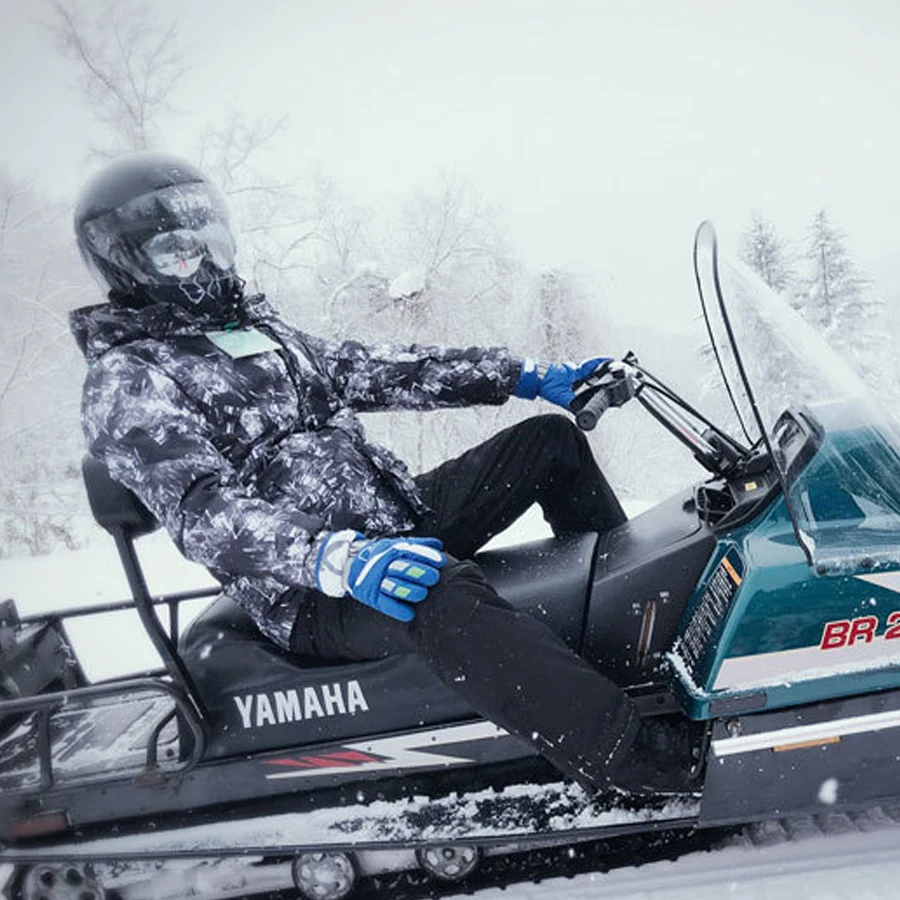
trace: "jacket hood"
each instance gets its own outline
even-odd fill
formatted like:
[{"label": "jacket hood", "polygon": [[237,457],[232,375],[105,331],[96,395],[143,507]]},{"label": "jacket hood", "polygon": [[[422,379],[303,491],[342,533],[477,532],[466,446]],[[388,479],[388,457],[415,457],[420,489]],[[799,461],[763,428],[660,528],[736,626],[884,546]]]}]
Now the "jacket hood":
[{"label": "jacket hood", "polygon": [[[69,326],[79,348],[89,363],[95,361],[111,349],[136,341],[146,339],[165,340],[172,337],[201,335],[211,330],[208,324],[201,322],[179,307],[163,303],[152,304],[139,307],[130,307],[114,301],[79,308],[69,313]],[[264,295],[260,294],[243,299],[243,325],[276,317]]]}]

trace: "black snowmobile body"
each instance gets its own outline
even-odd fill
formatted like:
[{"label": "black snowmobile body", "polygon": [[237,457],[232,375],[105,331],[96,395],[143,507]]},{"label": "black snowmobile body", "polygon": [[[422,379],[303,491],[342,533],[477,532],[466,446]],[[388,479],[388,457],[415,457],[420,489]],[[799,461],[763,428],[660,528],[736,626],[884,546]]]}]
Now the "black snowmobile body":
[{"label": "black snowmobile body", "polygon": [[[137,680],[69,689],[63,698],[54,692],[4,704],[10,711],[48,704],[50,742],[43,748],[41,716],[33,712],[0,740],[3,840],[29,820],[29,809],[62,809],[72,828],[84,833],[93,826],[144,816],[163,817],[223,805],[271,798],[282,811],[288,796],[420,772],[416,785],[427,786],[428,772],[445,779],[450,768],[520,762],[532,756],[530,746],[481,720],[413,655],[368,662],[311,662],[282,651],[258,631],[246,612],[221,595],[185,631],[177,647],[159,623],[150,623],[169,658],[168,675],[152,674]],[[677,497],[605,535],[591,533],[481,553],[479,560],[492,582],[507,600],[543,620],[571,646],[593,660],[602,660],[621,683],[633,687],[646,710],[673,711],[676,702],[660,677],[665,651],[672,645],[685,605],[716,544],[712,528],[697,515],[691,496]],[[113,526],[130,568],[137,520],[137,499],[109,479],[100,465],[89,459],[84,474],[96,510],[117,509],[118,522]],[[56,637],[59,657],[67,647],[61,623],[44,624]],[[97,785],[115,777],[114,765],[124,766],[114,790],[96,790]],[[180,597],[142,598],[148,607],[178,603]],[[103,771],[92,775],[89,762],[103,759]],[[150,743],[155,747],[149,766],[143,756]],[[39,626],[26,619],[22,630]]]},{"label": "black snowmobile body", "polygon": [[[71,877],[103,896],[86,861],[194,857],[289,858],[293,883],[306,896],[336,900],[348,891],[367,851],[407,848],[415,862],[442,878],[468,873],[480,852],[635,832],[713,827],[785,815],[863,807],[900,795],[894,743],[900,722],[900,653],[893,650],[900,614],[891,599],[900,583],[900,502],[882,483],[900,472],[900,447],[890,426],[865,420],[854,401],[850,418],[798,404],[767,421],[737,338],[757,333],[762,315],[741,330],[741,290],[760,299],[740,280],[726,303],[712,229],[704,224],[695,241],[695,269],[715,355],[741,425],[759,425],[757,437],[745,445],[710,422],[629,357],[588,386],[578,424],[590,429],[604,410],[634,397],[708,469],[711,477],[605,534],[591,533],[484,552],[477,559],[503,598],[546,622],[568,645],[628,690],[645,716],[669,716],[686,734],[683,765],[695,773],[694,793],[617,807],[599,806],[549,770],[527,744],[479,718],[414,656],[367,662],[312,662],[283,652],[259,633],[243,610],[221,595],[183,631],[178,606],[198,593],[151,598],[133,544],[155,524],[140,503],[89,459],[83,472],[96,520],[114,537],[141,619],[165,665],[160,671],[88,685],[66,637],[65,618],[109,611],[109,605],[19,620],[8,604],[0,621],[0,839],[0,862],[19,863],[15,890],[28,900],[56,896],[49,887]],[[787,360],[770,353],[766,361],[783,373]]]}]

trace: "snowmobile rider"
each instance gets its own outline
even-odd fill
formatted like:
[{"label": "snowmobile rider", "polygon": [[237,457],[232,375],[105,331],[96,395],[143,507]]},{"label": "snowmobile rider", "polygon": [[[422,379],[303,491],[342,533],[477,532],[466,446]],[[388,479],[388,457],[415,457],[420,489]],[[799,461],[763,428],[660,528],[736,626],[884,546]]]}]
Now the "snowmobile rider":
[{"label": "snowmobile rider", "polygon": [[359,660],[416,652],[442,681],[463,695],[478,713],[529,742],[557,768],[591,791],[677,789],[629,698],[534,618],[514,610],[490,586],[471,557],[536,501],[556,534],[615,528],[626,518],[580,431],[563,415],[541,415],[507,429],[480,445],[416,478],[390,451],[366,439],[357,412],[505,403],[510,397],[546,399],[566,409],[576,384],[599,364],[535,366],[501,348],[454,349],[432,346],[375,347],[314,337],[282,322],[262,295],[247,296],[235,269],[235,245],[223,196],[196,166],[168,155],[143,152],[113,161],[88,182],[78,199],[74,219],[78,246],[89,268],[108,292],[108,302],[72,312],[71,328],[89,364],[83,390],[82,421],[90,452],[159,519],[185,557],[207,568],[273,642],[306,657]]}]

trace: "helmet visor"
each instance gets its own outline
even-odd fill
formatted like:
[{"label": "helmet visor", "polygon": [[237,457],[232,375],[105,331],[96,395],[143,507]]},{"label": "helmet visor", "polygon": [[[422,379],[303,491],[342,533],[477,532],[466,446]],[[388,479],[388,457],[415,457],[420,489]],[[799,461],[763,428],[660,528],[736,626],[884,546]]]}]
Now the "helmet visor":
[{"label": "helmet visor", "polygon": [[188,278],[194,275],[205,257],[210,259],[216,267],[227,272],[234,264],[234,244],[230,233],[220,222],[212,222],[196,230],[182,229],[156,234],[143,243],[141,249],[153,270],[160,275],[167,277]]},{"label": "helmet visor", "polygon": [[234,266],[235,244],[229,227],[227,209],[220,193],[207,182],[192,182],[169,186],[144,194],[84,224],[84,237],[92,253],[128,274],[139,284],[150,285],[174,278],[191,278],[206,257],[223,272]]}]

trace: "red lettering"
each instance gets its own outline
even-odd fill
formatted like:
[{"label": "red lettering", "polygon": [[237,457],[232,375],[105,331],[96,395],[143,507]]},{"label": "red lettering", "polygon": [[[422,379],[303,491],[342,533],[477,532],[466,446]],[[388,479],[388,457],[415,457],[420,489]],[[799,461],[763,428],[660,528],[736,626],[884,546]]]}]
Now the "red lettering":
[{"label": "red lettering", "polygon": [[826,623],[823,632],[820,644],[820,649],[824,650],[844,647],[847,643],[851,625],[850,620],[840,620]]},{"label": "red lettering", "polygon": [[888,616],[887,623],[888,627],[883,638],[886,640],[900,639],[900,611],[895,611]]},{"label": "red lettering", "polygon": [[850,633],[847,643],[850,645],[857,643],[861,638],[864,643],[871,643],[875,636],[878,625],[878,619],[873,616],[867,616],[863,617],[852,619]]}]

